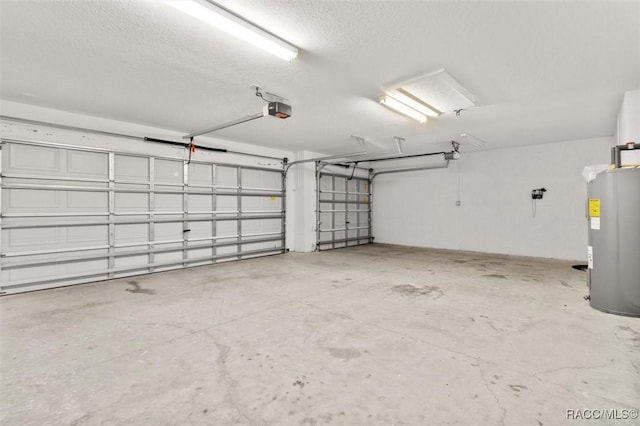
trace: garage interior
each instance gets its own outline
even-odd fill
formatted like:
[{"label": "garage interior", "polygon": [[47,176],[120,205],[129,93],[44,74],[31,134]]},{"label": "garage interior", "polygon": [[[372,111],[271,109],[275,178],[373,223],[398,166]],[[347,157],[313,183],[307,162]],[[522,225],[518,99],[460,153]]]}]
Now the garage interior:
[{"label": "garage interior", "polygon": [[640,1],[579,2],[425,1],[178,1],[0,0],[0,321],[0,416],[2,424],[210,424],[285,425],[560,424],[588,419],[589,424],[637,424],[640,401],[640,223]]}]

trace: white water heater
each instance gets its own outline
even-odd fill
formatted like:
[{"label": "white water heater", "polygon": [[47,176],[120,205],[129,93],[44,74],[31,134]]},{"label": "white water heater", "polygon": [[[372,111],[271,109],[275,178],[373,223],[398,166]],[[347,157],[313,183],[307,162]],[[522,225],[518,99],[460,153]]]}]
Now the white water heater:
[{"label": "white water heater", "polygon": [[590,304],[593,308],[609,313],[632,316],[640,316],[640,167],[615,168],[601,172],[588,184],[588,212],[589,219],[588,242],[588,284],[590,296]]}]

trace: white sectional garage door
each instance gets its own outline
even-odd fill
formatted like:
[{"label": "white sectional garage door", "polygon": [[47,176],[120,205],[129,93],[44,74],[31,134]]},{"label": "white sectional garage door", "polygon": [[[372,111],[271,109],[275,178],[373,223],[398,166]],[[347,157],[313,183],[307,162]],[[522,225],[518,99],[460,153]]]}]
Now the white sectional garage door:
[{"label": "white sectional garage door", "polygon": [[317,172],[317,224],[316,228],[317,236],[317,250],[324,250],[371,243],[372,239],[371,224],[371,186],[369,177],[348,176],[335,173]]},{"label": "white sectional garage door", "polygon": [[209,162],[186,162],[179,158],[150,156],[97,149],[29,142],[3,140],[1,147],[1,235],[0,270],[2,281],[0,291],[5,294],[93,281],[284,252],[284,202],[283,173],[282,169]]}]

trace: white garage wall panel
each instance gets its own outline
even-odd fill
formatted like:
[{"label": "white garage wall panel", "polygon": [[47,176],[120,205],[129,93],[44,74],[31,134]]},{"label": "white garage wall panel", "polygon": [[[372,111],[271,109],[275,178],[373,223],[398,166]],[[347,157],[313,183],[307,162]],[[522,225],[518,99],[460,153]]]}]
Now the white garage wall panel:
[{"label": "white garage wall panel", "polygon": [[30,141],[3,140],[0,152],[2,156],[0,269],[3,293],[12,293],[205,264],[221,261],[281,253],[285,251],[283,170],[279,168],[199,161],[187,162],[181,159]]}]

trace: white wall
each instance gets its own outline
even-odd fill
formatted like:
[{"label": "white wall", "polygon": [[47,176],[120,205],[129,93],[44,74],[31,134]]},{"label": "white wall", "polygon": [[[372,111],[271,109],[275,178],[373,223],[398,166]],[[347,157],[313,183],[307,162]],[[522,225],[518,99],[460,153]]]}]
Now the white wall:
[{"label": "white wall", "polygon": [[[295,202],[293,208],[296,210],[294,215],[287,214],[287,221],[293,220],[294,222],[290,228],[293,234],[291,250],[301,252],[309,252],[314,250],[315,244],[315,208],[316,204],[315,163],[311,162],[307,162],[292,166],[289,172],[288,183],[288,190]],[[318,157],[322,155],[316,153],[305,151],[298,152],[293,160],[303,160]]]},{"label": "white wall", "polygon": [[[581,174],[585,165],[608,163],[615,138],[609,137],[505,149],[488,150],[464,153],[461,160],[451,162],[450,168],[417,172],[382,175],[374,180],[373,211],[374,235],[376,242],[415,246],[577,260],[586,260],[587,232],[585,209],[587,184]],[[547,189],[542,200],[538,200],[536,216],[532,213],[531,189],[543,187]],[[459,173],[461,185],[461,206],[456,207]]]}]

